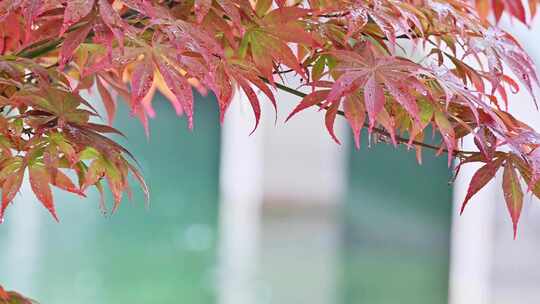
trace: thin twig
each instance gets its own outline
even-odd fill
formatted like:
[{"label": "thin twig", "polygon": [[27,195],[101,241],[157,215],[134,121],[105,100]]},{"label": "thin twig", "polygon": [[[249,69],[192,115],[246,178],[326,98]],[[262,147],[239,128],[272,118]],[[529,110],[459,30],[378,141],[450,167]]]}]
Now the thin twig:
[{"label": "thin twig", "polygon": [[296,71],[293,69],[286,69],[288,70],[274,71],[272,74],[276,75],[281,74],[285,74],[290,73]]}]

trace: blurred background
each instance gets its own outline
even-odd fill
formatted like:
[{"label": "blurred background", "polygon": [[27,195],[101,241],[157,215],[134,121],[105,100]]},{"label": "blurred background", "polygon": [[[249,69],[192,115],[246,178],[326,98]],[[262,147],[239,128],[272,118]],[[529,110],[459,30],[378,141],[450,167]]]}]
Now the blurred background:
[{"label": "blurred background", "polygon": [[[290,304],[297,303],[324,304],[394,304],[537,303],[540,298],[540,204],[532,198],[526,199],[517,241],[513,241],[511,226],[498,181],[490,184],[471,202],[463,217],[457,211],[475,167],[468,167],[453,185],[448,185],[451,175],[446,156],[435,157],[431,151],[424,151],[423,165],[417,165],[414,152],[381,144],[369,146],[366,133],[359,151],[352,147],[348,128],[343,123],[337,128],[344,144],[337,146],[324,131],[321,113],[309,110],[287,124],[281,123],[298,99],[279,93],[280,107],[276,125],[271,107],[266,108],[264,120],[254,135],[248,136],[253,124],[246,97],[238,96],[228,112],[223,126],[219,125],[215,100],[210,96],[196,98],[195,131],[188,131],[184,118],[178,119],[164,98],[157,95],[154,105],[158,118],[151,121],[151,138],[147,140],[141,125],[122,107],[115,126],[126,134],[128,139],[118,139],[138,158],[151,192],[151,207],[145,209],[142,194],[136,189],[132,203],[126,200],[116,214],[104,217],[99,213],[97,192],[83,200],[56,190],[55,196],[61,223],[57,224],[32,196],[27,181],[0,228],[0,281],[7,289],[15,289],[45,304],[100,303]],[[538,19],[531,30],[514,23],[511,29],[536,61],[540,63],[540,45],[537,40],[540,23]],[[525,93],[519,93],[509,111],[540,130],[540,116]]]}]

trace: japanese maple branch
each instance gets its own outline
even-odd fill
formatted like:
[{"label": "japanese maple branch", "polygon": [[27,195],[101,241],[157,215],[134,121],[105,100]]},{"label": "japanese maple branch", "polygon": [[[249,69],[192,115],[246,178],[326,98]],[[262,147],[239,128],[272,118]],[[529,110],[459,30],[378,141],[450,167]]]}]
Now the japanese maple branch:
[{"label": "japanese maple branch", "polygon": [[[426,148],[447,153],[450,152],[446,149],[443,149],[439,146],[428,144],[422,141],[410,140],[410,138],[402,137],[398,135],[393,136],[399,144],[412,144],[416,146],[420,146]],[[307,94],[279,83],[275,83],[276,87],[281,90],[291,94],[299,97],[304,98]],[[380,135],[387,137],[391,137],[391,134],[385,130],[377,127],[373,127],[372,131]],[[454,150],[452,155],[459,156],[463,156],[472,154],[477,153],[472,151]],[[340,110],[336,113],[341,116],[345,116],[345,113]],[[369,128],[369,123],[364,123],[364,128]],[[318,104],[320,108],[324,108],[322,104]],[[269,82],[265,79],[262,79],[266,82]]]},{"label": "japanese maple branch", "polygon": [[[44,40],[28,47],[18,53],[17,56],[28,58],[35,58],[47,53],[57,48],[62,43],[63,39],[60,37],[52,40]],[[396,135],[395,138],[398,143],[403,144],[411,144],[442,152],[448,153],[448,149],[441,149],[441,147],[414,140]],[[302,98],[308,95],[304,93],[279,83],[275,83],[276,87],[281,90]],[[380,128],[374,127],[372,131],[382,136],[391,137],[390,133]],[[474,153],[476,152],[468,151],[456,150],[452,153],[457,156],[461,156]],[[338,111],[337,115],[345,116],[344,111]],[[369,123],[364,123],[364,127],[369,127]],[[268,83],[268,79],[263,79],[264,81]],[[320,103],[319,106],[323,107]]]}]

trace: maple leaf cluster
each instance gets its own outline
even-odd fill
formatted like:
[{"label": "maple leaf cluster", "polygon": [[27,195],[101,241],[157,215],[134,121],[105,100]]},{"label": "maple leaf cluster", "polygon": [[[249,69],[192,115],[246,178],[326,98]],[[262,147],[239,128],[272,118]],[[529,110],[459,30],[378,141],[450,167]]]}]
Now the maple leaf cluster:
[{"label": "maple leaf cluster", "polygon": [[[332,138],[339,143],[333,128],[337,116],[344,116],[351,128],[356,146],[360,146],[361,130],[366,128],[372,141],[386,141],[415,148],[420,162],[422,149],[429,148],[448,154],[448,161],[459,158],[460,166],[477,161],[483,164],[473,177],[463,207],[502,168],[505,197],[515,230],[521,213],[524,189],[540,197],[540,134],[508,113],[509,95],[524,87],[535,100],[533,91],[540,83],[531,59],[512,36],[489,22],[491,13],[498,20],[503,12],[524,23],[530,22],[536,11],[537,0],[530,0],[527,14],[522,0],[310,0],[306,1],[270,0],[75,0],[2,0],[0,4],[0,158],[1,218],[18,191],[27,171],[31,186],[39,201],[57,218],[50,185],[83,196],[89,187],[95,187],[102,193],[106,183],[114,196],[113,210],[117,208],[125,192],[129,193],[128,176],[133,175],[147,194],[146,185],[128,151],[108,137],[121,132],[111,127],[119,100],[126,103],[148,132],[149,117],[153,117],[152,98],[158,90],[167,97],[177,114],[185,116],[189,128],[193,128],[194,91],[215,94],[222,121],[236,91],[245,93],[258,126],[261,113],[260,99],[265,99],[277,109],[276,90],[281,89],[303,98],[288,118],[310,107],[320,108],[325,113],[324,122]],[[95,123],[99,113],[80,93],[92,90],[98,92],[107,116],[107,123]],[[460,151],[460,139],[472,135],[479,151]],[[287,86],[284,74],[301,79],[303,86],[295,89]],[[440,133],[441,141],[437,146],[422,142],[432,132]],[[102,199],[101,208],[107,209]]]}]

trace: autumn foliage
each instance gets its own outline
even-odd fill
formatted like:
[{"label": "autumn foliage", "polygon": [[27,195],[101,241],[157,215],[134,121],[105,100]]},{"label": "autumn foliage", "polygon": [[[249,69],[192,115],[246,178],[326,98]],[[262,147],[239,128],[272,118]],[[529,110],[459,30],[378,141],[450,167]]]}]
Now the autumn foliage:
[{"label": "autumn foliage", "polygon": [[[133,176],[147,195],[148,190],[129,152],[107,136],[121,132],[111,127],[119,100],[126,103],[148,132],[148,117],[153,117],[152,98],[156,89],[167,97],[177,114],[185,116],[188,128],[193,128],[193,90],[216,96],[222,121],[235,91],[242,91],[247,97],[258,125],[262,98],[278,108],[274,93],[279,88],[302,98],[289,118],[308,108],[317,107],[324,111],[324,122],[332,138],[339,143],[333,128],[337,116],[344,116],[351,128],[356,146],[360,146],[360,131],[366,127],[373,141],[387,141],[394,145],[403,144],[415,149],[420,162],[422,149],[429,148],[448,155],[448,163],[457,157],[461,165],[475,162],[483,164],[473,177],[463,206],[502,169],[503,173],[502,189],[516,230],[525,191],[540,197],[540,134],[508,113],[512,94],[523,88],[531,94],[531,102],[536,102],[533,91],[540,84],[532,61],[514,37],[494,25],[504,13],[526,25],[534,16],[539,1],[503,0],[311,0],[307,1],[265,0],[191,0],[185,1],[115,0],[1,0],[0,8],[0,182],[2,193],[0,215],[1,219],[17,193],[26,173],[37,199],[57,218],[50,185],[83,196],[91,186],[103,193],[106,184],[114,196],[113,210],[118,207],[124,194],[129,192],[128,176]],[[101,123],[95,106],[80,94],[90,90],[98,92],[107,116]],[[460,140],[467,135],[473,135],[477,151],[461,151]],[[302,81],[303,87],[291,88],[286,85],[284,74]],[[423,142],[433,132],[440,134],[441,142],[435,146]],[[101,210],[108,209],[102,199]]]}]

